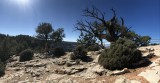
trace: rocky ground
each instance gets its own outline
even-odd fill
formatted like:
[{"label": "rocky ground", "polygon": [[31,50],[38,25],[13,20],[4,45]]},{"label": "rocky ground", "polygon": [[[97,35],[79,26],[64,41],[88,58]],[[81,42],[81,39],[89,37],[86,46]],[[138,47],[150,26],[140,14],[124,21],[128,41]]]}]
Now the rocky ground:
[{"label": "rocky ground", "polygon": [[[34,59],[30,61],[22,62],[18,62],[19,57],[17,56],[13,56],[10,61],[7,65],[6,70],[6,74],[2,77],[0,79],[0,83],[160,83],[160,45],[155,45],[157,46],[150,46],[138,48],[139,49],[143,52],[143,56],[150,58],[151,64],[147,66],[134,69],[128,69],[126,68],[122,70],[118,70],[112,71],[105,69],[99,65],[97,63],[99,55],[100,55],[101,51],[89,52],[88,51],[88,56],[89,56],[94,59],[90,62],[83,62],[79,60],[73,61],[69,59],[69,55],[72,53],[66,53],[66,55],[59,58],[47,58],[40,54],[34,54]],[[147,56],[150,52],[151,56]],[[155,56],[152,55],[154,54]]]}]

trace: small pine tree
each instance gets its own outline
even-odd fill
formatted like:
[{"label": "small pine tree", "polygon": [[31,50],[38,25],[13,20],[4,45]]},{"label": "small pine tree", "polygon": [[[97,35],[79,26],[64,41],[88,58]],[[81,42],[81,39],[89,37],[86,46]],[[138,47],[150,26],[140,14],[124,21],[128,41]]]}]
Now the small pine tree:
[{"label": "small pine tree", "polygon": [[87,53],[87,51],[84,47],[83,45],[78,45],[75,49],[74,51],[73,49],[73,53],[70,57],[70,59],[74,60],[79,59],[83,60],[87,59],[87,55],[86,57]]},{"label": "small pine tree", "polygon": [[104,50],[104,52],[100,55],[99,60],[98,59],[99,64],[108,69],[112,70],[119,69],[128,68],[132,67],[132,63],[134,63],[141,60],[142,58],[142,56],[141,51],[137,50],[136,48],[136,44],[130,40],[125,38],[122,38],[118,39],[115,43],[111,43],[111,47],[108,49]]},{"label": "small pine tree", "polygon": [[63,56],[65,53],[64,49],[61,47],[56,47],[53,51],[54,56],[57,57]]},{"label": "small pine tree", "polygon": [[27,49],[23,51],[19,54],[20,56],[19,62],[20,60],[20,62],[32,60],[34,54],[32,50],[28,49]]},{"label": "small pine tree", "polygon": [[2,41],[2,45],[0,47],[0,58],[3,63],[5,60],[6,62],[7,58],[8,60],[11,55],[8,41],[8,38],[6,38]]},{"label": "small pine tree", "polygon": [[0,59],[0,77],[4,75],[5,73],[5,66],[3,62],[2,63]]},{"label": "small pine tree", "polygon": [[98,44],[94,44],[90,46],[86,49],[89,51],[96,51],[100,50],[100,46]]}]

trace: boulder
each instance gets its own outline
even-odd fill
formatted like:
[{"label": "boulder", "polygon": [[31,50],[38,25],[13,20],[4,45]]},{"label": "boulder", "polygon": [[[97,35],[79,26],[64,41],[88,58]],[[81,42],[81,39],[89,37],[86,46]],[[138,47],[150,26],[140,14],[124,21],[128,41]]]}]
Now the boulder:
[{"label": "boulder", "polygon": [[92,69],[90,66],[85,72],[79,75],[79,77],[83,77],[81,78],[87,79],[94,78],[98,76],[98,74],[92,72],[93,67]]},{"label": "boulder", "polygon": [[98,65],[96,66],[94,66],[92,70],[92,72],[101,76],[101,75],[105,75],[106,71],[107,73],[106,68],[105,70],[102,66]]},{"label": "boulder", "polygon": [[79,66],[81,67],[74,67],[65,69],[66,74],[70,75],[81,72],[84,70],[88,69],[83,66]]}]

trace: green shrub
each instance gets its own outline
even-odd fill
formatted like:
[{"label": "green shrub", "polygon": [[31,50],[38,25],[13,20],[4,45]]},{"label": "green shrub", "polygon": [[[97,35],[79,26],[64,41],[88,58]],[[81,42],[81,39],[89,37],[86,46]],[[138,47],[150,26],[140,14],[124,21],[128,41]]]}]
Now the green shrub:
[{"label": "green shrub", "polygon": [[74,51],[73,49],[73,54],[71,54],[70,59],[74,60],[78,59],[85,60],[87,56],[85,55],[87,55],[87,51],[84,47],[83,45],[78,45],[75,49]]},{"label": "green shrub", "polygon": [[136,47],[135,43],[130,40],[123,38],[119,39],[114,43],[111,43],[111,45],[109,49],[104,50],[104,51],[100,56],[98,61],[100,65],[101,65],[105,68],[112,70],[119,69],[127,68],[131,68],[133,63],[134,63],[141,60],[142,58],[142,56],[141,51],[137,50]]},{"label": "green shrub", "polygon": [[95,44],[90,46],[86,49],[89,51],[96,51],[100,50],[100,49],[99,45]]},{"label": "green shrub", "polygon": [[63,56],[65,53],[64,49],[61,47],[56,47],[53,52],[54,56],[57,57]]},{"label": "green shrub", "polygon": [[32,50],[28,49],[27,49],[23,51],[19,54],[20,56],[19,60],[20,62],[32,60],[34,54]]},{"label": "green shrub", "polygon": [[6,62],[5,61],[10,58],[11,54],[9,44],[8,40],[9,42],[8,38],[4,39],[0,44],[0,58],[2,62]]},{"label": "green shrub", "polygon": [[4,75],[5,73],[5,66],[3,62],[2,63],[0,59],[0,77]]},{"label": "green shrub", "polygon": [[4,62],[9,59],[11,55],[10,55],[8,51],[6,51],[2,50],[2,52],[0,49],[0,59]]}]

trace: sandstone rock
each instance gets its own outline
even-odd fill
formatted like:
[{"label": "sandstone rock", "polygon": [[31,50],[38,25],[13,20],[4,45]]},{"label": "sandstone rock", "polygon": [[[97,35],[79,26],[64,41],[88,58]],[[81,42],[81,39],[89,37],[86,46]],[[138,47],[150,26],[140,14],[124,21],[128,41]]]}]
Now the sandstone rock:
[{"label": "sandstone rock", "polygon": [[152,52],[154,51],[154,48],[146,48],[147,51]]},{"label": "sandstone rock", "polygon": [[43,67],[47,65],[46,63],[40,63],[40,62],[36,64],[35,63],[33,67]]},{"label": "sandstone rock", "polygon": [[[46,81],[47,83],[52,83],[52,81],[57,81],[57,79],[63,78],[64,76],[66,76],[66,75],[60,75],[60,74],[52,74],[46,77]],[[58,82],[55,82],[55,83],[58,83]],[[49,81],[49,82],[48,81]],[[51,82],[50,81],[51,81]],[[54,83],[54,82],[53,83]]]},{"label": "sandstone rock", "polygon": [[29,83],[29,81],[20,81],[17,83]]},{"label": "sandstone rock", "polygon": [[99,51],[95,51],[94,54],[94,55],[98,55],[102,53],[102,51],[100,49]]},{"label": "sandstone rock", "polygon": [[10,67],[23,67],[25,63],[24,62],[20,62],[16,61],[14,62],[12,62],[7,64],[9,68]]},{"label": "sandstone rock", "polygon": [[59,59],[52,62],[55,63],[53,64],[60,65],[61,66],[66,64],[66,61],[62,60],[64,59]]},{"label": "sandstone rock", "polygon": [[54,79],[56,80],[47,80],[41,83],[58,83],[60,81],[58,80]]},{"label": "sandstone rock", "polygon": [[116,83],[130,83],[130,81],[124,77],[118,77],[115,82]]},{"label": "sandstone rock", "polygon": [[92,72],[92,68],[88,68],[85,72],[79,75],[79,77],[81,77],[85,79],[87,79],[94,78],[98,76],[96,73]]},{"label": "sandstone rock", "polygon": [[93,62],[98,63],[98,61],[100,54],[99,55],[98,54]]},{"label": "sandstone rock", "polygon": [[25,67],[42,67],[46,66],[46,63],[36,62],[29,62],[27,63],[26,63]]},{"label": "sandstone rock", "polygon": [[71,75],[76,73],[80,71],[77,70],[67,69],[65,71],[66,74]]},{"label": "sandstone rock", "polygon": [[142,83],[136,80],[130,80],[122,76],[121,76],[117,78],[115,82],[116,83]]},{"label": "sandstone rock", "polygon": [[159,64],[155,62],[151,62],[153,63],[148,67],[155,67],[159,65]]},{"label": "sandstone rock", "polygon": [[74,83],[72,79],[62,79],[57,83]]},{"label": "sandstone rock", "polygon": [[12,82],[10,83],[18,83],[18,80],[12,80]]},{"label": "sandstone rock", "polygon": [[91,56],[93,53],[91,51],[86,54]]},{"label": "sandstone rock", "polygon": [[46,70],[45,68],[46,72],[50,72],[50,69],[46,68]]},{"label": "sandstone rock", "polygon": [[38,77],[42,74],[41,73],[37,71],[33,71],[32,73],[31,71],[31,76],[34,77]]},{"label": "sandstone rock", "polygon": [[153,70],[155,70],[160,73],[160,65],[158,66],[152,67]]},{"label": "sandstone rock", "polygon": [[79,60],[75,60],[73,61],[71,60],[66,62],[66,66],[69,67],[71,66],[80,64],[80,61]]},{"label": "sandstone rock", "polygon": [[19,57],[15,55],[14,55],[8,60],[11,62],[18,61],[19,59]]},{"label": "sandstone rock", "polygon": [[146,70],[145,72],[141,72],[138,76],[142,76],[143,77],[148,81],[151,83],[158,83],[160,80],[160,70],[159,69],[157,70]]},{"label": "sandstone rock", "polygon": [[86,69],[87,69],[87,68],[83,66],[78,66],[80,67],[72,67],[72,69],[82,71]]},{"label": "sandstone rock", "polygon": [[142,83],[139,81],[135,80],[131,80],[130,83]]},{"label": "sandstone rock", "polygon": [[130,72],[127,68],[125,68],[122,70],[113,71],[111,75],[120,75]]},{"label": "sandstone rock", "polygon": [[54,73],[59,74],[66,74],[66,71],[64,70],[56,69],[55,68]]},{"label": "sandstone rock", "polygon": [[30,73],[32,70],[29,68],[25,68],[25,73]]},{"label": "sandstone rock", "polygon": [[101,66],[99,65],[94,65],[96,66],[93,65],[89,67],[84,71],[84,72],[79,75],[81,77],[85,79],[96,78],[97,76],[106,75],[110,74],[109,70],[105,69]]},{"label": "sandstone rock", "polygon": [[21,70],[21,68],[19,67],[15,67],[14,70],[17,71]]},{"label": "sandstone rock", "polygon": [[81,67],[76,67],[68,68],[64,69],[65,73],[69,75],[70,75],[81,72],[84,70],[88,69],[83,66],[79,66]]},{"label": "sandstone rock", "polygon": [[4,83],[7,82],[8,83],[9,80],[14,80],[12,79],[16,77],[20,78],[24,75],[24,71],[17,71],[17,72],[5,75],[4,76],[0,78],[0,83]]},{"label": "sandstone rock", "polygon": [[101,76],[101,75],[105,75],[106,71],[107,70],[102,67],[103,66],[98,65],[94,67],[93,66],[92,72],[93,72]]}]

